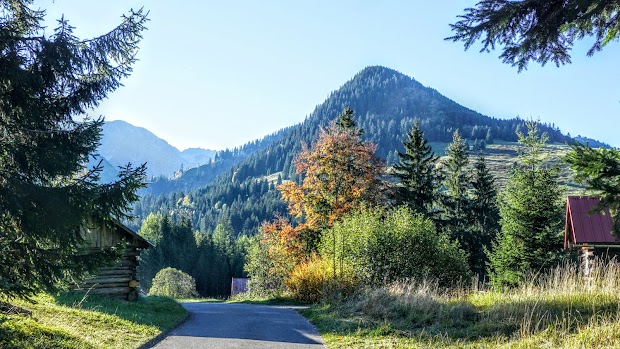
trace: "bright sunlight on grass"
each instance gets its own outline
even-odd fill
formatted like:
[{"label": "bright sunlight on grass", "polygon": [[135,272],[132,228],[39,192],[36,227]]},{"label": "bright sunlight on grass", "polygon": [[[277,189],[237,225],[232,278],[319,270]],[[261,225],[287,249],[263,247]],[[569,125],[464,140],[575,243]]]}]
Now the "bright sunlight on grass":
[{"label": "bright sunlight on grass", "polygon": [[12,304],[31,311],[33,316],[21,315],[0,315],[0,348],[136,348],[180,322],[186,315],[186,311],[172,299],[161,297],[144,297],[135,302],[129,302],[94,296],[68,295],[54,297],[47,295],[40,295],[32,299],[37,303],[32,304],[24,301],[12,300]]},{"label": "bright sunlight on grass", "polygon": [[554,270],[546,275],[531,278],[531,282],[519,288],[500,292],[473,289],[464,287],[450,291],[442,290],[430,283],[397,283],[389,286],[361,291],[346,302],[336,305],[319,305],[300,312],[314,323],[330,348],[481,348],[620,348],[620,267],[617,263],[599,267],[595,273],[588,278],[578,275],[574,267],[566,266]]}]

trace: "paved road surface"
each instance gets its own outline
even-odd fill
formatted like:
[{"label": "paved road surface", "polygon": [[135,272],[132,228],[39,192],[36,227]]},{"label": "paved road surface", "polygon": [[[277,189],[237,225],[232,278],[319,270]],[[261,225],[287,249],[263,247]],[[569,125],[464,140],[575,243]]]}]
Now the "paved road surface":
[{"label": "paved road surface", "polygon": [[190,312],[190,318],[161,341],[154,348],[158,349],[181,348],[179,349],[208,348],[228,349],[232,348],[255,349],[325,349],[322,340],[311,324],[303,317],[289,307],[281,307],[241,304],[211,303],[183,303],[184,307]]}]

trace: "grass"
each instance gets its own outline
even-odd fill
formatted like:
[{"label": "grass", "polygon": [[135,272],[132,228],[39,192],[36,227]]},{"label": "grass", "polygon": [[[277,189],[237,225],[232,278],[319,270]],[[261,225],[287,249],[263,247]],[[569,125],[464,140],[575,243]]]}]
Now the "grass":
[{"label": "grass", "polygon": [[[517,159],[520,148],[519,144],[515,142],[498,142],[488,145],[482,152],[486,159],[491,172],[497,179],[498,186],[501,187],[507,180],[510,174],[510,170]],[[562,144],[546,144],[543,148],[543,153],[547,153],[550,164],[560,166],[560,182],[566,186],[567,194],[577,195],[584,193],[584,188],[575,183],[572,172],[566,163],[560,159],[571,149],[568,145]],[[449,143],[430,142],[430,145],[437,154],[442,157],[446,155],[445,150]],[[470,154],[470,167],[474,164],[478,152],[472,151]]]},{"label": "grass", "polygon": [[363,290],[341,304],[323,304],[299,311],[315,324],[329,348],[606,348],[620,348],[620,267],[617,263],[599,267],[598,273],[588,279],[577,274],[574,267],[564,266],[538,278],[519,288],[501,292],[462,288],[455,290],[441,290],[432,284],[398,283],[384,287]]},{"label": "grass", "polygon": [[163,297],[144,297],[135,302],[129,302],[90,295],[86,297],[79,295],[66,295],[54,297],[49,295],[39,295],[33,298],[35,303],[19,300],[11,300],[12,304],[31,311],[33,315],[0,315],[0,348],[14,349],[21,348],[136,348],[168,329],[179,323],[186,315],[186,311],[174,300]]}]

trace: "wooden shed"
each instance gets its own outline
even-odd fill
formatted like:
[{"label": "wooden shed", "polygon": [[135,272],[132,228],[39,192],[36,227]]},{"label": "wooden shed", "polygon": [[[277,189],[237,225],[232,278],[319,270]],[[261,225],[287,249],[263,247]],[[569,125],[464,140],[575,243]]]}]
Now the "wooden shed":
[{"label": "wooden shed", "polygon": [[612,218],[608,208],[601,213],[591,214],[593,208],[600,202],[599,198],[587,196],[568,196],[566,206],[566,222],[565,227],[564,250],[569,251],[577,252],[580,260],[583,271],[586,275],[590,274],[594,257],[605,258],[613,258],[620,255],[620,240],[611,234],[612,226]]},{"label": "wooden shed", "polygon": [[112,297],[133,301],[137,299],[139,291],[139,283],[136,274],[137,267],[139,262],[137,257],[139,256],[141,250],[153,247],[151,243],[140,236],[129,228],[117,221],[112,224],[106,225],[102,223],[91,222],[83,230],[85,240],[87,241],[89,250],[98,250],[115,246],[123,246],[122,257],[113,265],[101,269],[95,277],[87,279],[80,285],[78,289],[89,290],[90,293],[100,294]]}]

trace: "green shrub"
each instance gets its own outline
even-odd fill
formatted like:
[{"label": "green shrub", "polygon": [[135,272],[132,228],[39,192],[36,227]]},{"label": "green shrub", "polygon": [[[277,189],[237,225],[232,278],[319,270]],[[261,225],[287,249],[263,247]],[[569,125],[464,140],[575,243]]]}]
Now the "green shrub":
[{"label": "green shrub", "polygon": [[157,273],[152,282],[152,286],[149,292],[149,295],[156,295],[165,296],[173,298],[189,298],[197,295],[195,280],[189,275],[179,270],[169,267],[161,270]]},{"label": "green shrub", "polygon": [[293,298],[300,301],[309,302],[317,302],[323,299],[352,294],[358,285],[353,273],[349,268],[338,274],[334,273],[333,264],[322,257],[316,256],[310,260],[297,264],[285,282],[288,290]]},{"label": "green shrub", "polygon": [[400,208],[385,214],[378,210],[366,210],[350,215],[324,234],[320,250],[323,257],[335,263],[337,272],[348,267],[353,269],[357,277],[373,284],[387,283],[406,278],[420,279],[433,278],[441,285],[451,285],[467,277],[469,273],[466,255],[460,248],[445,235],[436,231],[431,221],[405,208]]}]

